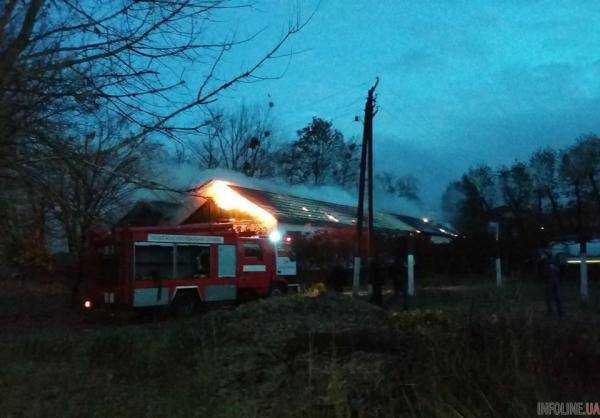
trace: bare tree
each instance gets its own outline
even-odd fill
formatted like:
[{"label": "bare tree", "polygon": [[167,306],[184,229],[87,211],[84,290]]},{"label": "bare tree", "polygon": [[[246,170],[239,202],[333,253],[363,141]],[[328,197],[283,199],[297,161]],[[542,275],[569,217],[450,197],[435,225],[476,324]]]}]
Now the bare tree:
[{"label": "bare tree", "polygon": [[574,212],[572,218],[575,222],[574,229],[581,240],[585,239],[590,230],[594,225],[594,221],[597,217],[597,211],[593,208],[594,183],[590,181],[589,175],[591,170],[586,148],[588,148],[578,143],[563,152],[561,157],[560,168],[560,176],[564,194],[567,199],[567,205],[570,211]]},{"label": "bare tree", "polygon": [[442,208],[446,216],[456,227],[472,236],[476,236],[484,239],[487,235],[487,225],[490,220],[491,212],[499,202],[498,196],[498,183],[496,173],[486,164],[470,168],[458,181],[451,182],[446,189],[442,198]]},{"label": "bare tree", "polygon": [[[1,142],[0,157],[4,155],[3,163],[8,165],[21,142],[35,138],[32,128],[56,122],[58,115],[64,123],[66,113],[85,114],[105,108],[126,118],[130,124],[138,127],[135,138],[141,140],[154,130],[173,136],[175,132],[199,130],[203,125],[190,126],[183,123],[185,113],[214,102],[223,91],[241,82],[253,82],[267,77],[260,71],[269,62],[282,56],[276,54],[288,39],[301,30],[310,18],[304,19],[298,14],[270,47],[239,71],[233,71],[222,64],[261,34],[261,29],[244,37],[236,36],[235,31],[227,31],[220,22],[232,19],[235,13],[251,9],[250,5],[223,0],[172,0],[150,1],[126,0],[119,2],[96,0],[75,1],[67,0],[6,0],[0,6],[0,134]],[[193,72],[194,86],[186,82],[185,69]]]},{"label": "bare tree", "polygon": [[273,165],[271,155],[273,147],[274,127],[272,116],[270,112],[270,107],[265,110],[257,106],[249,106],[243,105],[238,109],[231,112],[220,112],[215,115],[211,123],[215,132],[212,138],[207,138],[211,143],[204,142],[205,160],[211,152],[215,153],[215,147],[219,167],[241,172],[250,177],[262,177],[271,174]]},{"label": "bare tree", "polygon": [[478,165],[478,166],[470,168],[463,179],[465,183],[469,183],[469,187],[475,188],[479,197],[482,208],[487,211],[491,210],[498,202],[498,185],[496,179],[496,174],[492,168],[486,165]]},{"label": "bare tree", "polygon": [[590,203],[594,202],[596,206],[596,213],[600,213],[600,186],[598,177],[600,176],[600,138],[593,134],[580,137],[575,144],[567,151],[574,164],[579,167],[579,174],[588,188],[590,196]]},{"label": "bare tree", "polygon": [[533,188],[532,180],[527,166],[524,163],[518,162],[509,167],[503,167],[499,173],[499,185],[504,200],[517,217],[525,212],[530,211],[532,206]]},{"label": "bare tree", "polygon": [[22,270],[26,270],[28,276],[34,275],[38,272],[47,271],[50,266],[50,257],[46,246],[47,240],[47,233],[50,227],[48,214],[52,207],[51,202],[47,195],[40,193],[33,179],[22,177],[19,181],[5,182],[4,187],[0,188],[0,236],[0,264],[10,266]]},{"label": "bare tree", "polygon": [[[254,82],[268,77],[263,71],[269,62],[289,55],[277,51],[309,21],[297,14],[271,44],[239,68],[230,65],[240,50],[256,50],[251,43],[264,33],[262,27],[241,36],[226,27],[241,12],[251,11],[252,5],[225,0],[167,0],[153,1],[125,0],[118,2],[106,0],[7,0],[0,3],[0,182],[0,190],[7,201],[19,203],[17,211],[6,210],[22,223],[18,211],[28,207],[44,216],[27,217],[39,219],[37,230],[43,232],[44,217],[55,215],[63,225],[73,251],[80,254],[85,234],[93,223],[106,217],[131,190],[141,186],[156,188],[157,184],[148,182],[148,173],[140,168],[156,146],[148,140],[150,134],[161,133],[175,139],[180,133],[199,132],[207,122],[189,123],[188,113],[202,111],[217,100],[221,93],[239,83]],[[100,114],[126,121],[127,133],[115,126],[108,128]]]},{"label": "bare tree", "polygon": [[564,225],[562,213],[562,208],[560,192],[559,164],[557,152],[550,148],[545,148],[537,151],[532,155],[529,161],[529,168],[534,190],[537,200],[537,212],[540,214],[547,212],[545,202],[549,203],[550,212],[555,220],[560,232],[564,234]]},{"label": "bare tree", "polygon": [[499,172],[499,187],[504,201],[512,213],[516,223],[524,237],[529,229],[530,217],[534,212],[534,188],[530,173],[526,164],[521,162],[517,162],[509,167],[503,167]]},{"label": "bare tree", "polygon": [[189,153],[189,159],[203,169],[211,169],[221,167],[220,152],[217,142],[217,137],[220,130],[220,119],[216,118],[216,115],[213,115],[208,123],[207,121],[205,132],[199,135],[194,135],[189,138],[182,153],[184,155]]},{"label": "bare tree", "polygon": [[69,136],[53,136],[44,143],[35,143],[32,151],[46,157],[38,160],[30,159],[23,171],[35,192],[51,203],[51,209],[48,213],[60,222],[68,243],[70,252],[79,257],[85,248],[85,240],[91,228],[101,223],[108,224],[117,216],[132,193],[141,188],[152,187],[151,182],[145,183],[139,179],[150,177],[151,165],[160,152],[160,146],[149,140],[140,142],[128,130],[128,125],[122,120],[112,121],[98,121],[99,127],[93,130],[71,132]]}]

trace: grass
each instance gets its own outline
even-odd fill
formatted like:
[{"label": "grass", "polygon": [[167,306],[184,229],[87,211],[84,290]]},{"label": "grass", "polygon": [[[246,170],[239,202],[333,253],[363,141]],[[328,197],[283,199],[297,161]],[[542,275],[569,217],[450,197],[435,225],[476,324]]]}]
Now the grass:
[{"label": "grass", "polygon": [[[568,317],[561,320],[545,316],[544,291],[538,284],[513,282],[500,290],[484,285],[455,288],[422,290],[406,311],[402,305],[385,311],[364,302],[340,296],[307,297],[297,296],[253,302],[229,311],[215,311],[191,318],[120,326],[70,326],[77,320],[53,321],[52,306],[39,307],[29,322],[0,335],[0,416],[89,416],[340,417],[403,416],[428,417],[535,416],[536,402],[549,400],[600,401],[600,352],[598,306],[593,303],[583,308],[575,300],[575,287],[564,286]],[[14,309],[22,309],[45,293],[24,291],[17,299],[3,299],[0,318],[19,317]],[[4,300],[17,301],[20,307],[6,307]]]}]

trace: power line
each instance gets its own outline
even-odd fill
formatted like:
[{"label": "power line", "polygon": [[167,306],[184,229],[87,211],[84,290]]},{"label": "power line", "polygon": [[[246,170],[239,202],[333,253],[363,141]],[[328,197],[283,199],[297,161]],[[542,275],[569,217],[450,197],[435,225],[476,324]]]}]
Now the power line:
[{"label": "power line", "polygon": [[[349,86],[341,89],[335,92],[319,98],[310,102],[299,105],[293,106],[297,109],[299,107],[307,108],[308,109],[315,105],[337,96],[362,87],[368,84],[364,82],[356,85]],[[332,108],[332,111],[336,111],[340,109],[344,109],[354,105],[363,99],[362,95],[348,103],[348,104]],[[282,128],[288,128],[294,125],[298,125],[302,123],[298,120],[279,125]],[[289,111],[287,112],[277,112],[277,116],[281,118],[294,113],[297,113],[297,111]],[[338,117],[342,115],[337,115],[330,119]]]},{"label": "power line", "polygon": [[[355,115],[360,112],[354,109],[351,109],[343,112],[339,112],[332,116],[328,116],[324,114],[322,115],[324,119],[330,120],[332,121],[339,118],[350,114]],[[280,125],[277,127],[284,129],[294,126],[299,128],[303,128],[300,125],[304,124],[305,122],[298,119],[298,120]],[[351,102],[345,105],[343,105],[333,109],[334,110],[340,110],[347,109],[355,105],[363,99],[360,97],[355,99]],[[312,116],[317,116],[316,114]]]},{"label": "power line", "polygon": [[[311,107],[317,104],[325,101],[333,97],[335,97],[341,94],[346,93],[351,90],[355,90],[363,87],[369,83],[362,82],[356,85],[349,86],[341,89],[335,92],[319,98],[313,101],[307,103],[303,103],[299,105],[296,105],[296,107],[302,106],[303,107]],[[288,112],[284,112],[283,115],[290,114],[294,111],[290,111]],[[362,100],[362,95],[361,98]]]}]

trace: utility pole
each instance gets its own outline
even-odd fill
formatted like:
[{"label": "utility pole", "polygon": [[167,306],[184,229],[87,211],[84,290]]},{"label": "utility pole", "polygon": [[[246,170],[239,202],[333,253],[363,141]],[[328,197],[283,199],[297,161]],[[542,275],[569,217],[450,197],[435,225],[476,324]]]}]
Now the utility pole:
[{"label": "utility pole", "polygon": [[373,134],[373,118],[375,114],[374,107],[374,92],[379,82],[379,78],[376,78],[375,84],[369,89],[365,106],[365,110],[361,156],[359,182],[359,192],[357,214],[356,255],[354,261],[353,292],[354,297],[358,295],[360,279],[361,264],[363,251],[362,239],[364,216],[364,211],[365,177],[367,177],[368,211],[367,222],[367,269],[369,281],[372,285],[372,257],[373,253],[372,248],[373,224],[373,150],[372,146]]},{"label": "utility pole", "polygon": [[364,212],[364,193],[367,150],[367,144],[365,140],[365,127],[363,127],[363,138],[362,142],[360,166],[359,179],[359,189],[357,213],[355,252],[353,279],[353,297],[357,297],[359,292],[360,283],[361,263],[362,251],[363,253],[362,239]]}]

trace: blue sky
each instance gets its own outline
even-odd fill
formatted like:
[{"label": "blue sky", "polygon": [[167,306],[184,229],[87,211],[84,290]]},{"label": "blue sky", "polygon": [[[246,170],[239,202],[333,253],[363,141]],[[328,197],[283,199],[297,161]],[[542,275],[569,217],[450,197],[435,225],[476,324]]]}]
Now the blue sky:
[{"label": "blue sky", "polygon": [[[474,164],[487,163],[496,166],[526,157],[539,146],[565,146],[579,135],[600,130],[600,7],[593,1],[365,1],[323,0],[310,24],[284,49],[296,53],[290,60],[282,59],[267,67],[265,74],[275,75],[287,68],[282,78],[239,87],[222,97],[220,106],[229,106],[238,102],[265,104],[271,99],[275,104],[273,111],[282,131],[290,138],[314,116],[330,119],[347,136],[360,136],[362,125],[353,121],[355,115],[361,115],[367,88],[377,75],[381,78],[377,99],[380,110],[375,121],[375,156],[377,168],[420,175],[424,200],[436,206],[445,184]],[[258,27],[269,27],[257,42],[232,55],[228,64],[234,68],[252,60],[280,33],[295,3],[281,0],[258,2],[254,13],[238,12],[237,30],[250,33]],[[303,2],[303,11],[309,11],[314,3]]]}]

